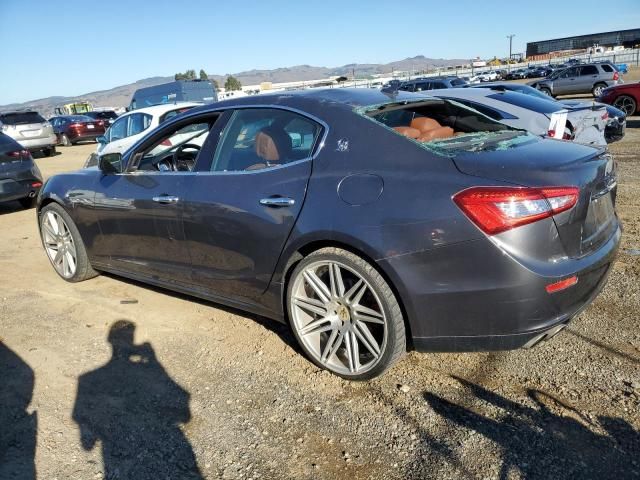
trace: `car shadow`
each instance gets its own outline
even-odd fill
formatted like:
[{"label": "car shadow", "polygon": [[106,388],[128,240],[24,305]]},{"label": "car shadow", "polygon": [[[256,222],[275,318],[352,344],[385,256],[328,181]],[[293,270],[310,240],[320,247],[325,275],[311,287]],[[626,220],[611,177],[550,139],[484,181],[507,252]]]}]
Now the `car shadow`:
[{"label": "car shadow", "polygon": [[640,118],[637,117],[631,118],[628,117],[626,123],[627,128],[640,128]]},{"label": "car shadow", "polygon": [[296,340],[288,324],[281,323],[275,320],[208,300],[174,291],[146,283],[123,277],[106,272],[100,272],[101,275],[118,281],[127,283],[142,288],[180,299],[199,304],[206,307],[216,309],[234,315],[249,319],[279,336],[281,340],[285,343],[297,353],[306,357]]},{"label": "car shadow", "polygon": [[190,421],[191,415],[189,404],[190,394],[172,379],[159,361],[150,343],[134,344],[135,323],[125,320],[118,320],[111,325],[107,339],[112,347],[112,356],[106,364],[80,376],[72,418],[79,425],[81,446],[86,450],[92,450],[99,444],[102,451],[105,479],[117,479],[121,478],[147,480],[164,478],[197,479],[202,478],[192,447],[180,427]]},{"label": "car shadow", "polygon": [[17,201],[9,201],[11,202],[0,203],[0,215],[4,215],[23,211],[26,209]]},{"label": "car shadow", "polygon": [[32,400],[35,378],[34,373],[30,366],[0,340],[0,479],[12,479],[35,480],[36,476],[35,461],[35,454],[37,434],[37,412],[29,413],[27,409]]},{"label": "car shadow", "polygon": [[459,427],[476,432],[497,445],[501,449],[502,457],[498,478],[582,478],[605,479],[636,478],[640,475],[639,466],[631,464],[640,449],[640,433],[629,423],[621,418],[602,416],[594,417],[585,415],[553,395],[536,389],[526,389],[527,403],[517,403],[483,387],[458,377],[453,377],[464,389],[464,394],[455,402],[429,392],[424,392],[424,399],[433,410],[449,422]]}]

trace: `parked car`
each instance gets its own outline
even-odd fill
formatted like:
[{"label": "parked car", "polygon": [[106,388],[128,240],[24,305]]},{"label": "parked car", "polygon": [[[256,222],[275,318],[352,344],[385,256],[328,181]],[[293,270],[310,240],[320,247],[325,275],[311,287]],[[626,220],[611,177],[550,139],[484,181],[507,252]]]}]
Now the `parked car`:
[{"label": "parked car", "polygon": [[42,186],[43,180],[42,176],[29,151],[13,139],[4,133],[0,133],[0,203],[17,200],[26,208],[30,208],[34,205],[36,197]]},{"label": "parked car", "polygon": [[489,88],[500,91],[501,90],[513,91],[556,102],[564,108],[583,110],[585,108],[593,109],[603,107],[605,108],[608,116],[606,120],[605,134],[605,139],[607,143],[611,143],[620,140],[624,137],[626,128],[626,114],[617,108],[603,103],[595,103],[576,100],[568,100],[558,101],[544,94],[535,88],[530,86],[518,83],[502,82],[496,82],[484,85],[474,86],[474,88]]},{"label": "parked car", "polygon": [[95,139],[105,133],[105,126],[104,121],[94,119],[85,115],[69,115],[65,116],[52,117],[50,120],[57,138],[57,143],[66,146],[71,146],[83,141],[95,141]]},{"label": "parked car", "polygon": [[498,80],[500,76],[498,72],[493,70],[491,71],[484,72],[476,76],[482,82],[489,82]]},{"label": "parked car", "polygon": [[5,134],[17,141],[24,148],[31,152],[40,151],[46,156],[51,156],[55,154],[56,137],[51,124],[35,111],[24,110],[22,111],[8,111],[0,113],[0,132]]},{"label": "parked car", "polygon": [[440,89],[460,87],[466,85],[467,81],[455,76],[448,76],[446,77],[429,77],[416,79],[404,82],[400,85],[399,90],[410,92],[416,92]]},{"label": "parked car", "polygon": [[606,110],[603,105],[594,111],[591,106],[582,109],[574,108],[570,110],[557,102],[538,98],[507,90],[496,90],[485,88],[465,88],[434,92],[434,96],[456,101],[474,109],[495,120],[515,128],[523,129],[544,138],[549,137],[563,139],[587,145],[599,146],[606,145],[604,134],[606,123]]},{"label": "parked car", "polygon": [[510,80],[521,79],[525,79],[527,74],[527,70],[525,69],[517,69],[512,71],[507,74],[506,79]]},{"label": "parked car", "polygon": [[604,150],[566,142],[545,140],[497,122],[460,104],[415,93],[340,88],[244,97],[195,108],[160,125],[124,153],[102,155],[98,167],[51,176],[39,196],[37,216],[44,249],[56,272],[66,281],[77,282],[106,271],[189,294],[289,323],[302,349],[315,364],[347,379],[362,380],[380,375],[402,356],[408,343],[418,351],[500,350],[534,345],[556,334],[601,292],[622,237],[615,209],[615,161]]},{"label": "parked car", "polygon": [[147,133],[165,121],[196,106],[200,106],[200,103],[188,102],[160,105],[140,109],[123,114],[116,120],[105,134],[97,138],[99,144],[95,153],[88,158],[85,167],[97,165],[99,157],[104,154],[119,152],[123,152],[134,144]]},{"label": "parked car", "polygon": [[615,106],[617,108],[625,112],[625,114],[629,116],[637,114],[640,114],[640,83],[631,83],[613,86],[603,90],[597,100],[604,103]]},{"label": "parked car", "polygon": [[99,120],[103,121],[105,128],[107,128],[118,118],[118,114],[112,110],[102,110],[100,111],[92,111],[84,113],[83,115],[87,116],[95,120]]},{"label": "parked car", "polygon": [[534,87],[546,94],[552,96],[591,93],[594,97],[598,97],[605,88],[623,83],[622,79],[620,75],[613,65],[606,63],[592,63],[572,66],[566,69],[554,73],[547,78],[529,83],[529,85]]},{"label": "parked car", "polygon": [[546,67],[534,67],[536,68],[532,68],[527,71],[526,78],[536,78],[545,77],[550,74],[552,70]]}]

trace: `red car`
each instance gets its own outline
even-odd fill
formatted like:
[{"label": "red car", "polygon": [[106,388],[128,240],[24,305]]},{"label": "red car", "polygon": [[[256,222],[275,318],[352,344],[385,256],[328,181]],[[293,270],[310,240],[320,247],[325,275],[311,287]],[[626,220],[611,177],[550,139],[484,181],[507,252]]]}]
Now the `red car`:
[{"label": "red car", "polygon": [[598,102],[609,104],[623,111],[628,116],[630,116],[640,112],[640,83],[631,83],[627,84],[621,84],[604,89],[602,93],[597,99]]},{"label": "red car", "polygon": [[65,146],[70,146],[82,141],[94,141],[98,137],[104,135],[106,129],[104,120],[96,120],[84,115],[69,115],[67,116],[60,116],[51,118],[50,120],[59,143]]}]

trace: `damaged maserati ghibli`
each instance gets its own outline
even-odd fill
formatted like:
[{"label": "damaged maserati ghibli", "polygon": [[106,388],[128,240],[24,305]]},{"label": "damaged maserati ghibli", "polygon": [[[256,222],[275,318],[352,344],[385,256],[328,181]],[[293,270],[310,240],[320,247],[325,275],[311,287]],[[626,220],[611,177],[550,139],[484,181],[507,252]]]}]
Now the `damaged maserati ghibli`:
[{"label": "damaged maserati ghibli", "polygon": [[456,102],[405,92],[388,93],[367,89],[328,89],[246,97],[198,107],[161,125],[125,152],[103,155],[98,166],[51,177],[38,196],[38,222],[44,250],[58,274],[70,283],[88,279],[103,271],[170,289],[288,323],[302,349],[315,364],[347,379],[364,380],[384,373],[407,351],[462,351],[501,350],[532,346],[555,335],[599,294],[605,283],[620,241],[621,229],[615,210],[616,164],[603,149],[552,139],[544,139],[502,124]]}]

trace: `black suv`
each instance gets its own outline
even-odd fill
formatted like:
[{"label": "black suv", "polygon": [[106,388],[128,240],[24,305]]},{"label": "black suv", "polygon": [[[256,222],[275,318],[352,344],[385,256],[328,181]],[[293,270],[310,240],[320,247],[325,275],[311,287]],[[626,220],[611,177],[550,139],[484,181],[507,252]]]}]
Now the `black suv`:
[{"label": "black suv", "polygon": [[460,87],[467,85],[467,82],[460,78],[455,76],[450,76],[446,77],[440,77],[420,78],[404,82],[400,85],[399,90],[414,92]]}]

